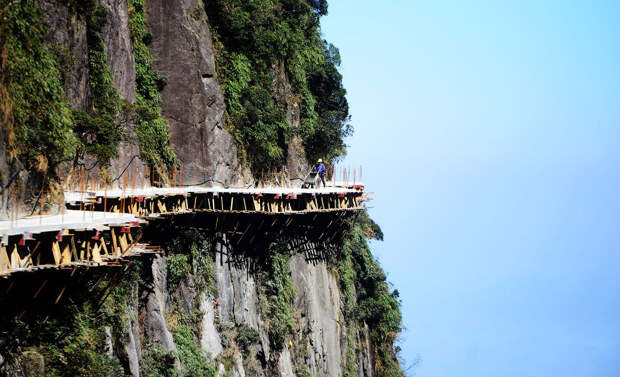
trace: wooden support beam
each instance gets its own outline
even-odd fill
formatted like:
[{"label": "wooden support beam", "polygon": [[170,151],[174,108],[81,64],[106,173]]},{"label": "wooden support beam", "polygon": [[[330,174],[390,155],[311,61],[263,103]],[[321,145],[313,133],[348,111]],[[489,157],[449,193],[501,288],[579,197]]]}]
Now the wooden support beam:
[{"label": "wooden support beam", "polygon": [[11,268],[13,269],[22,267],[22,261],[19,255],[18,249],[16,244],[14,244],[13,250],[11,254]]},{"label": "wooden support beam", "polygon": [[101,263],[102,261],[102,260],[100,252],[101,246],[97,244],[96,243],[93,247],[92,252],[92,260],[95,262]]},{"label": "wooden support beam", "polygon": [[100,236],[100,241],[101,247],[103,251],[106,256],[109,255],[109,252],[103,236],[101,238]]},{"label": "wooden support beam", "polygon": [[47,280],[48,279],[44,280],[38,289],[35,293],[33,297],[33,298],[37,298],[38,296],[41,292],[47,283],[49,281]]},{"label": "wooden support beam", "polygon": [[60,264],[63,265],[67,265],[71,263],[71,254],[70,245],[68,244],[66,244],[62,251],[61,256]]},{"label": "wooden support beam", "polygon": [[165,202],[161,201],[163,200],[158,199],[157,202],[158,209],[160,213],[165,213],[167,212]]},{"label": "wooden support beam", "polygon": [[[56,299],[54,303],[54,304],[58,304],[58,303],[60,300],[66,289],[66,284],[61,290]],[[75,269],[74,270],[75,272]]]},{"label": "wooden support beam", "polygon": [[123,233],[121,233],[118,238],[121,250],[121,254],[125,252],[128,248],[128,244],[127,242],[126,235]]},{"label": "wooden support beam", "polygon": [[[34,248],[30,251],[29,255],[24,259],[24,263],[25,265],[28,264],[35,264],[33,263],[32,263],[32,259],[37,250],[41,243],[42,242],[38,241]],[[1,251],[0,254],[0,271],[2,271],[2,262]],[[1,247],[4,248],[4,246]],[[6,256],[6,251],[5,254]]]},{"label": "wooden support beam", "polygon": [[112,228],[111,231],[111,235],[113,250],[113,254],[117,256],[120,254],[118,247],[117,240],[114,228]]},{"label": "wooden support beam", "polygon": [[0,271],[9,271],[11,268],[11,263],[9,258],[7,254],[5,245],[1,245],[0,248]]},{"label": "wooden support beam", "polygon": [[78,257],[78,254],[77,249],[75,243],[74,236],[71,236],[70,240],[71,250],[72,255],[75,261],[76,260],[80,260],[84,258],[82,257]]},{"label": "wooden support beam", "polygon": [[250,222],[244,231],[239,239],[237,240],[236,245],[238,245],[244,237],[250,228],[252,224],[251,222]]},{"label": "wooden support beam", "polygon": [[56,265],[59,265],[61,260],[61,255],[59,243],[56,239],[52,244],[52,254]]}]

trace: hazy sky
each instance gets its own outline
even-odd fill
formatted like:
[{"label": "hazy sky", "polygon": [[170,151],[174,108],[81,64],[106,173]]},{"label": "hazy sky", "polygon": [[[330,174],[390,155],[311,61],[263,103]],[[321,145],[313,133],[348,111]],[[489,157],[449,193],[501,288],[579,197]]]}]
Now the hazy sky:
[{"label": "hazy sky", "polygon": [[355,129],[347,164],[364,165],[364,180],[375,195],[371,214],[384,230],[386,241],[372,246],[402,298],[405,327],[402,357],[410,363],[419,355],[422,361],[414,372],[421,377],[552,376],[573,377],[620,377],[620,1],[496,1],[482,2],[330,0],[329,15],[323,19],[323,35],[341,50],[343,73]]}]

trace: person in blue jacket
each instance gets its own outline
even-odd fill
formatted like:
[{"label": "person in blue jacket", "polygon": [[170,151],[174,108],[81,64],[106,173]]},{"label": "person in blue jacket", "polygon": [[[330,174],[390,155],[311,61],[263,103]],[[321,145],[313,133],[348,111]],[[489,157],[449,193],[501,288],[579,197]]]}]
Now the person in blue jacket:
[{"label": "person in blue jacket", "polygon": [[[320,177],[323,184],[323,187],[326,187],[325,178],[326,167],[325,166],[323,163],[322,159],[318,159],[317,164],[314,169],[316,171],[317,171]],[[317,187],[319,186],[318,184]]]}]

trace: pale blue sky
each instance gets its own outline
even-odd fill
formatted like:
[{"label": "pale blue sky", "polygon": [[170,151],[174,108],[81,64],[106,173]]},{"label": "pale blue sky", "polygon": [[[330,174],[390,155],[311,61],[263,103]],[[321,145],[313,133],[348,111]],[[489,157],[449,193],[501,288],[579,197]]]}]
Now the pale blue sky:
[{"label": "pale blue sky", "polygon": [[375,196],[371,213],[384,230],[386,240],[372,247],[401,296],[406,329],[403,335],[403,358],[410,363],[418,354],[423,360],[415,372],[420,377],[499,377],[507,376],[620,377],[620,1],[520,1],[484,2],[332,0],[322,24],[324,36],[340,48],[355,134],[349,141],[351,148],[346,164],[364,166],[364,179]]}]

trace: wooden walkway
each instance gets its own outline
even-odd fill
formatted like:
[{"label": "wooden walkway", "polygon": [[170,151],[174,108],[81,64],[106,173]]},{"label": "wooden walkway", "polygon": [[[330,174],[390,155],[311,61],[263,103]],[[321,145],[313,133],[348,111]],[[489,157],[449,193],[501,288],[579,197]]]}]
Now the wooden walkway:
[{"label": "wooden walkway", "polygon": [[[12,221],[0,221],[0,277],[9,277],[13,274],[53,269],[69,269],[101,267],[119,267],[133,257],[164,252],[160,247],[140,242],[142,233],[140,229],[145,222],[189,215],[202,216],[202,226],[224,233],[237,245],[241,245],[247,249],[257,247],[252,232],[264,232],[279,226],[279,233],[295,229],[306,236],[312,232],[316,232],[316,239],[321,242],[334,241],[343,230],[338,226],[347,214],[367,210],[363,203],[367,199],[362,185],[351,187],[332,187],[317,189],[279,188],[245,189],[223,189],[198,187],[149,188],[125,190],[107,190],[71,191],[65,192],[65,202],[67,209],[57,216],[38,216]],[[315,230],[321,223],[325,229]]]},{"label": "wooden walkway", "polygon": [[258,213],[267,215],[280,214],[303,214],[336,211],[358,211],[367,209],[361,204],[367,199],[363,191],[363,186],[359,185],[354,188],[338,188],[332,187],[317,189],[274,188],[264,189],[219,189],[199,187],[175,188],[152,188],[148,189],[77,191],[65,193],[65,200],[68,207],[74,209],[119,213],[127,213],[146,218],[161,215],[175,215],[185,213],[205,212],[222,213]]}]

